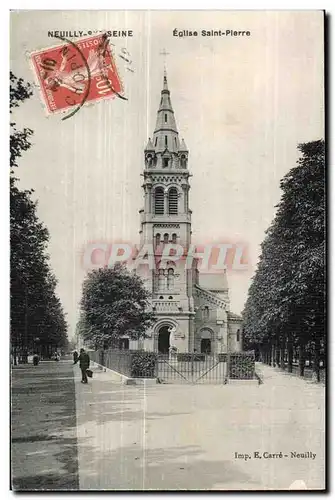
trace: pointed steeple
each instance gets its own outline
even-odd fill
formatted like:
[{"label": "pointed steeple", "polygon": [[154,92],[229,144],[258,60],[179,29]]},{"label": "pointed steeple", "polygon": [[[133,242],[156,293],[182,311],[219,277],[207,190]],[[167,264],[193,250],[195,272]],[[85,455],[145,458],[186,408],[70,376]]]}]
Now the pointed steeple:
[{"label": "pointed steeple", "polygon": [[181,142],[179,149],[180,152],[188,152],[188,150],[185,143],[184,139],[182,139]]},{"label": "pointed steeple", "polygon": [[161,92],[161,98],[157,116],[155,129],[153,137],[153,144],[156,153],[163,153],[167,151],[170,153],[177,153],[180,146],[177,127],[172,106],[168,84],[166,70],[164,70],[163,84],[163,88]]},{"label": "pointed steeple", "polygon": [[147,144],[147,145],[145,149],[145,151],[150,151],[154,152],[154,150],[155,150],[152,142],[150,136]]},{"label": "pointed steeple", "polygon": [[163,90],[168,90],[167,78],[167,74],[166,69],[164,66],[164,71],[163,86]]}]

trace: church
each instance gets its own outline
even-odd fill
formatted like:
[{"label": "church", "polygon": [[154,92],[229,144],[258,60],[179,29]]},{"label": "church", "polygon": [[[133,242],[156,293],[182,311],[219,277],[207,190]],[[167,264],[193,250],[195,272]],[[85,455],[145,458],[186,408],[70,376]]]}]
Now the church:
[{"label": "church", "polygon": [[153,136],[149,139],[144,151],[144,166],[143,177],[144,207],[140,211],[140,246],[152,244],[156,266],[154,270],[138,270],[152,296],[151,306],[156,318],[155,324],[147,333],[147,338],[140,341],[129,341],[129,349],[139,348],[164,354],[174,347],[179,352],[211,354],[242,351],[241,317],[230,312],[229,294],[226,271],[216,274],[203,274],[199,272],[196,258],[191,266],[185,266],[185,256],[177,260],[160,260],[165,244],[179,244],[187,251],[191,244],[192,226],[191,218],[192,212],[189,206],[190,183],[189,160],[189,152],[184,140],[180,140],[170,96],[166,72],[164,71],[163,87]]}]

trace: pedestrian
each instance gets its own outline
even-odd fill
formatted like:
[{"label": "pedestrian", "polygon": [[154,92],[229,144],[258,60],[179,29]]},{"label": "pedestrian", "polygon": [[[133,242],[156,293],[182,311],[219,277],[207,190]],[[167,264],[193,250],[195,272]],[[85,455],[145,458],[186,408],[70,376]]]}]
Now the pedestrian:
[{"label": "pedestrian", "polygon": [[75,350],[73,353],[73,360],[75,365],[77,361],[78,360],[78,356],[79,356],[77,351]]},{"label": "pedestrian", "polygon": [[39,357],[37,353],[36,352],[33,356],[33,365],[36,366],[39,364]]},{"label": "pedestrian", "polygon": [[76,364],[79,360],[80,367],[82,374],[82,378],[81,382],[87,384],[88,382],[86,371],[89,368],[90,364],[90,360],[89,356],[83,348],[80,349],[80,354],[75,363]]}]

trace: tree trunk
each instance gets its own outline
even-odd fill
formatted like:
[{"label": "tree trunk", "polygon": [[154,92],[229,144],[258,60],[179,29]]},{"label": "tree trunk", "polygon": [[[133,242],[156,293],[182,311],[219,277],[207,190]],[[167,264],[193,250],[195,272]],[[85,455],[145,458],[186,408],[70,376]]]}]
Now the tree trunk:
[{"label": "tree trunk", "polygon": [[276,363],[275,363],[277,367],[280,367],[280,351],[279,340],[276,340],[275,352],[276,358]]},{"label": "tree trunk", "polygon": [[271,352],[272,360],[272,366],[275,367],[276,365],[276,352],[275,345],[273,342],[272,347],[272,354]]},{"label": "tree trunk", "polygon": [[318,339],[315,344],[315,348],[314,357],[313,367],[317,383],[318,382],[320,382],[320,343]]},{"label": "tree trunk", "polygon": [[308,355],[309,367],[309,369],[312,365],[313,354],[311,350],[309,350]]},{"label": "tree trunk", "polygon": [[301,344],[299,346],[299,373],[300,377],[302,377],[304,376],[305,364],[305,345]]},{"label": "tree trunk", "polygon": [[292,373],[293,369],[293,347],[291,342],[289,341],[287,346],[288,356],[288,372],[291,373]]},{"label": "tree trunk", "polygon": [[100,349],[99,352],[99,364],[102,366],[104,366],[104,361],[105,363],[104,357],[105,351],[102,349]]},{"label": "tree trunk", "polygon": [[14,347],[13,354],[13,362],[14,366],[17,366],[17,352],[16,347]]},{"label": "tree trunk", "polygon": [[272,347],[271,342],[268,347],[268,365],[271,366],[272,364]]},{"label": "tree trunk", "polygon": [[285,342],[283,339],[281,344],[280,351],[280,365],[281,369],[285,370],[285,354],[286,350],[285,346]]}]

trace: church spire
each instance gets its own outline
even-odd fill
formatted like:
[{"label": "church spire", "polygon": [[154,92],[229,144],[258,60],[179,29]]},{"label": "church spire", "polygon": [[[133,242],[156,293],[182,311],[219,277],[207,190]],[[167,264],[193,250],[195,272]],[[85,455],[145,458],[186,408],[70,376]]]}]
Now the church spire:
[{"label": "church spire", "polygon": [[164,71],[163,86],[163,90],[168,90],[167,77],[167,72],[165,67],[164,66]]},{"label": "church spire", "polygon": [[153,136],[153,142],[156,153],[162,153],[166,151],[170,153],[177,153],[180,146],[177,127],[170,97],[170,91],[168,87],[167,73],[165,68],[164,70],[163,83],[163,88],[161,92],[161,98],[159,108],[157,114],[156,124]]}]

